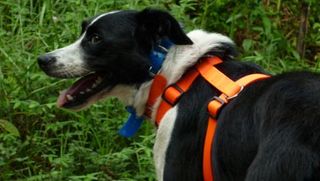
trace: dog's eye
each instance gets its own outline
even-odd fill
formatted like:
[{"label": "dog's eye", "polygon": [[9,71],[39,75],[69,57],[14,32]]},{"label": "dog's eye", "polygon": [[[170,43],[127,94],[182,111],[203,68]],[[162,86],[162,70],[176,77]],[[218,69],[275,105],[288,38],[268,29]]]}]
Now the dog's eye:
[{"label": "dog's eye", "polygon": [[97,36],[96,34],[92,36],[89,41],[91,44],[96,44],[101,42],[102,40],[102,39],[98,34]]}]

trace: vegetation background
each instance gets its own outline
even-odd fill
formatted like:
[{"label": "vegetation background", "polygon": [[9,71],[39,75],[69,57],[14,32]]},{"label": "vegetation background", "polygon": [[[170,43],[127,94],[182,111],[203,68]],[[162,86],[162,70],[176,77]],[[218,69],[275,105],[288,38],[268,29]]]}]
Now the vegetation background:
[{"label": "vegetation background", "polygon": [[81,0],[0,0],[0,7],[0,180],[155,180],[154,168],[152,161],[152,147],[154,138],[153,127],[149,124],[145,124],[135,137],[131,139],[122,138],[117,133],[127,116],[121,104],[115,98],[99,103],[84,111],[76,113],[56,108],[55,103],[59,91],[70,84],[70,80],[59,80],[48,77],[37,67],[36,57],[40,54],[68,44],[75,40],[79,34],[81,21],[96,14],[117,9],[142,9],[146,7],[160,8],[169,11],[183,24],[186,31],[198,28],[219,32],[227,35],[234,39],[241,53],[239,59],[258,63],[272,73],[279,73],[285,71],[307,69],[313,71],[320,71],[320,2],[316,0],[303,1],[297,0],[259,0],[230,1],[224,0]]}]

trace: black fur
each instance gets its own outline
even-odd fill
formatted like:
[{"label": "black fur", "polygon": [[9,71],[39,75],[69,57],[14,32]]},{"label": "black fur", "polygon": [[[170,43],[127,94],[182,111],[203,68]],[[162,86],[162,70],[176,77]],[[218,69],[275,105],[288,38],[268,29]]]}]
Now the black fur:
[{"label": "black fur", "polygon": [[[214,175],[216,181],[282,181],[286,180],[295,181],[307,180],[312,181],[320,180],[320,75],[315,73],[301,72],[280,74],[268,79],[254,83],[245,88],[238,96],[222,109],[218,117],[218,125],[213,147],[213,157]],[[168,13],[157,10],[147,9],[140,12],[134,11],[124,11],[104,17],[92,25],[88,26],[92,20],[86,21],[82,24],[82,33],[86,31],[86,35],[81,43],[81,47],[85,53],[85,60],[89,69],[105,76],[103,87],[112,87],[119,84],[138,85],[152,78],[149,73],[150,62],[149,54],[155,44],[162,38],[167,37],[177,44],[192,44],[191,40],[184,34],[176,20]],[[188,181],[203,180],[202,171],[202,162],[204,138],[208,119],[207,104],[213,96],[220,93],[201,78],[197,78],[189,91],[184,94],[178,104],[178,113],[170,143],[166,155],[165,161],[164,180],[179,180]],[[207,53],[219,56],[225,61],[216,67],[234,80],[251,73],[264,72],[259,66],[232,60],[236,53],[232,44],[222,44]],[[55,68],[51,65],[53,58],[49,55],[39,58],[39,65],[50,75],[50,69]],[[91,39],[95,34],[101,38],[97,44],[90,43]]]},{"label": "black fur", "polygon": [[[266,80],[260,81],[249,86],[235,99],[223,108],[218,118],[218,125],[213,147],[213,159],[215,180],[221,181],[240,180],[252,181],[311,180],[320,180],[319,170],[320,136],[319,132],[320,126],[320,75],[306,72],[297,72],[278,75]],[[167,153],[165,172],[165,180],[202,180],[202,157],[204,138],[208,117],[207,104],[213,95],[217,95],[218,91],[213,89],[203,79],[198,79],[191,89],[181,99],[179,105],[179,111],[172,137]],[[219,69],[234,80],[251,73],[262,72],[254,66],[239,62],[231,61],[218,65]]]},{"label": "black fur", "polygon": [[[151,46],[162,38],[167,37],[175,44],[179,45],[183,45],[192,44],[192,42],[184,33],[180,27],[179,23],[169,14],[163,11],[158,10],[146,9],[136,15],[138,25],[136,31],[136,35],[141,44],[148,45],[148,43],[153,43],[148,46]],[[151,42],[149,41],[152,40]]]},{"label": "black fur", "polygon": [[[84,24],[82,32],[86,31],[86,35],[81,43],[83,49],[85,53],[85,60],[90,69],[107,74],[108,79],[115,81],[114,84],[132,84],[145,82],[151,78],[148,73],[150,65],[150,62],[147,57],[147,51],[138,51],[142,45],[138,43],[136,38],[134,38],[135,31],[137,24],[135,18],[137,11],[125,11],[106,16],[101,18],[92,25],[88,26],[92,20],[89,20],[89,23]],[[96,35],[102,38],[101,42],[93,45],[90,43],[90,39]],[[120,70],[119,67],[123,67]]]}]

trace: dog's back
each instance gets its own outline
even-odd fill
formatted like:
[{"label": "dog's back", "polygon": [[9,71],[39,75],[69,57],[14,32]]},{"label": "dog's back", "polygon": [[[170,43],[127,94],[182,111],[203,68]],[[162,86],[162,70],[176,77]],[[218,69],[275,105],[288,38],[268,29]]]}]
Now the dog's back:
[{"label": "dog's back", "polygon": [[[297,72],[278,75],[266,80],[260,81],[248,86],[236,98],[223,108],[219,116],[218,125],[213,147],[213,153],[214,175],[216,180],[316,180],[320,178],[319,172],[320,134],[320,111],[320,75],[306,72]],[[177,179],[188,180],[202,180],[202,157],[204,138],[208,117],[207,104],[213,97],[218,95],[216,90],[211,87],[204,79],[198,79],[187,93],[181,99],[178,106],[178,111],[167,152],[164,180],[173,180]],[[229,61],[217,67],[235,80],[247,74],[261,72],[255,67],[242,62]],[[184,165],[183,169],[175,165]]]}]

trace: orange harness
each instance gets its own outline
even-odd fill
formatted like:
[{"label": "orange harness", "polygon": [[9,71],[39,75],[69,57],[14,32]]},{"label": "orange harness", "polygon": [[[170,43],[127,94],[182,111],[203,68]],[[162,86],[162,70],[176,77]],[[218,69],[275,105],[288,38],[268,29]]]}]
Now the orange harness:
[{"label": "orange harness", "polygon": [[229,100],[235,98],[243,89],[247,85],[258,80],[269,78],[269,75],[259,74],[251,74],[243,77],[236,81],[233,81],[213,66],[222,63],[222,60],[217,57],[203,58],[196,66],[185,74],[183,76],[179,81],[172,85],[167,87],[167,81],[162,75],[158,74],[155,77],[151,87],[147,104],[145,114],[150,117],[152,111],[151,109],[158,97],[162,95],[162,99],[156,114],[155,120],[157,125],[159,125],[162,118],[168,110],[172,108],[179,100],[180,97],[189,89],[193,82],[199,75],[201,76],[214,87],[220,91],[222,95],[213,97],[213,100],[209,102],[208,107],[209,117],[204,146],[203,159],[203,175],[204,181],[213,181],[214,179],[211,160],[212,160],[211,155],[212,145],[217,123],[216,118],[221,107],[225,104],[229,102]]}]

